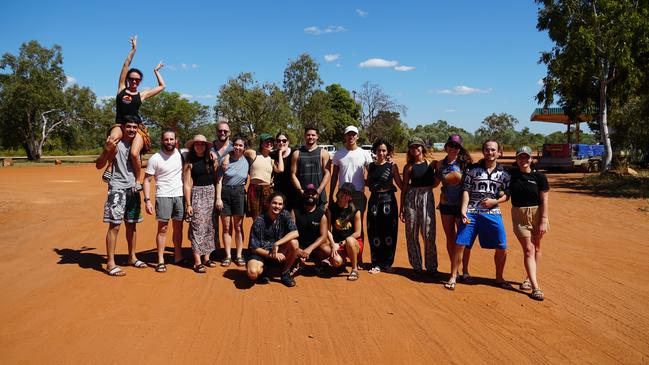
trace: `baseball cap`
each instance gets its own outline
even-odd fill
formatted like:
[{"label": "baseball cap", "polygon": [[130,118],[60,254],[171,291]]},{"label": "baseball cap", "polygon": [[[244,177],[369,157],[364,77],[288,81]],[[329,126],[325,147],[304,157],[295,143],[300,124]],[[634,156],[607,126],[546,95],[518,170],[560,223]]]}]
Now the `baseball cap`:
[{"label": "baseball cap", "polygon": [[339,187],[339,191],[345,191],[350,193],[350,194],[356,191],[355,186],[350,182],[345,182]]},{"label": "baseball cap", "polygon": [[273,136],[267,133],[261,133],[260,136],[260,141],[263,142],[267,141],[268,140],[274,140]]},{"label": "baseball cap", "polygon": [[520,146],[516,151],[516,156],[520,155],[521,154],[526,154],[530,156],[532,156],[532,149],[528,146]]},{"label": "baseball cap", "polygon": [[408,147],[410,147],[414,145],[418,145],[425,146],[424,140],[418,137],[413,137],[409,140],[408,145]]},{"label": "baseball cap", "polygon": [[355,132],[353,133],[359,134],[359,131],[357,127],[352,125],[348,126],[347,126],[344,131],[344,134],[346,134],[350,132]]},{"label": "baseball cap", "polygon": [[458,134],[453,134],[449,136],[446,142],[446,145],[453,143],[457,144],[461,146],[463,145],[463,141],[462,137]]},{"label": "baseball cap", "polygon": [[317,193],[317,189],[314,184],[307,184],[304,190],[305,195],[308,192],[313,192]]}]

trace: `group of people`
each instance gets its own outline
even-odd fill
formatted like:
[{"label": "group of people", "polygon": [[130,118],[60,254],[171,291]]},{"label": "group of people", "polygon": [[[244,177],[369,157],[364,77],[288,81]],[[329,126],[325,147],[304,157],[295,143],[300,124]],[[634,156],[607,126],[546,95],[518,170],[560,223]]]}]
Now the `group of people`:
[{"label": "group of people", "polygon": [[[537,278],[541,239],[548,229],[548,185],[546,176],[531,169],[532,150],[524,145],[516,151],[516,167],[509,171],[497,161],[503,147],[495,140],[486,140],[482,146],[483,157],[476,164],[463,146],[462,137],[453,133],[444,145],[446,156],[440,161],[430,160],[424,141],[416,136],[408,142],[407,164],[400,170],[393,158],[394,148],[390,141],[380,138],[372,144],[372,154],[358,146],[359,130],[353,125],[344,130],[344,146],[332,156],[318,145],[318,130],[314,127],[304,128],[304,145],[291,150],[288,133],[260,134],[258,148],[252,148],[244,135],[231,136],[230,126],[224,121],[217,123],[217,138],[212,142],[197,134],[180,151],[174,130],[164,130],[161,136],[161,149],[144,164],[140,156],[151,145],[137,112],[141,102],[164,89],[164,82],[159,74],[160,64],[154,69],[160,86],[141,93],[136,90],[143,73],[128,68],[136,48],[136,39],[131,39],[132,49],[122,69],[117,97],[117,125],[111,130],[96,165],[99,170],[107,166],[103,176],[109,186],[103,221],[109,224],[106,240],[108,261],[106,271],[111,276],[126,275],[114,260],[115,243],[121,222],[125,222],[129,253],[128,264],[140,269],[148,266],[135,256],[136,224],[142,221],[140,195],[143,190],[146,213],[155,215],[158,222],[156,241],[158,253],[157,272],[167,272],[164,254],[167,229],[172,220],[175,264],[184,262],[181,252],[183,221],[188,221],[194,272],[204,273],[211,267],[245,266],[249,278],[260,283],[269,283],[269,266],[280,266],[280,282],[290,287],[295,285],[295,278],[308,262],[313,262],[318,271],[352,265],[347,280],[358,281],[365,245],[369,242],[371,262],[368,273],[392,272],[398,238],[398,220],[405,223],[408,260],[417,275],[436,275],[438,269],[435,210],[439,210],[451,267],[450,279],[443,286],[454,291],[459,280],[470,284],[469,263],[471,249],[477,236],[482,248],[495,249],[496,283],[505,288],[512,286],[502,277],[507,253],[506,235],[499,204],[511,199],[514,232],[524,251],[527,276],[520,289],[530,290],[532,299],[544,300]],[[243,222],[246,216],[253,218],[245,257]],[[220,263],[210,259],[221,242],[226,252]],[[434,188],[441,184],[439,204],[435,205]],[[144,180],[140,183],[140,170],[144,167]],[[153,179],[156,186],[154,198],[151,185]],[[368,201],[365,192],[366,186],[371,194]],[[402,192],[397,202],[397,188]]]}]

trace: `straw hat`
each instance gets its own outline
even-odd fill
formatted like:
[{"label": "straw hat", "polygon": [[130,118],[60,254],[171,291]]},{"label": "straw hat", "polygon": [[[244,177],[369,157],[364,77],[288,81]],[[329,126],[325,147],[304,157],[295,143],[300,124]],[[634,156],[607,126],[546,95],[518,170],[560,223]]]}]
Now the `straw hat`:
[{"label": "straw hat", "polygon": [[186,146],[186,148],[191,150],[192,149],[195,142],[203,142],[206,144],[206,148],[208,148],[208,149],[212,147],[212,143],[208,141],[204,135],[198,134],[200,135],[195,135],[192,140],[187,141]]}]

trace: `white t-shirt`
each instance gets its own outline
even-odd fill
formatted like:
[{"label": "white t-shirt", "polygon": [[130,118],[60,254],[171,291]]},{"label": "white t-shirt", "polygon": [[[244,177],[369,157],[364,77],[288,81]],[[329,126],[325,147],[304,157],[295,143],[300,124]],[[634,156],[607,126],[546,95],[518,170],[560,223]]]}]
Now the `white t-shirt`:
[{"label": "white t-shirt", "polygon": [[182,160],[180,152],[175,148],[172,155],[168,155],[162,152],[158,152],[151,157],[148,161],[145,173],[154,176],[156,183],[156,197],[174,197],[183,196],[182,165]]},{"label": "white t-shirt", "polygon": [[343,147],[336,152],[333,158],[333,165],[338,166],[339,168],[338,183],[339,188],[344,182],[351,182],[354,186],[356,190],[360,192],[364,191],[365,184],[364,177],[364,169],[366,169],[372,161],[369,151],[364,150],[359,147],[350,151]]}]

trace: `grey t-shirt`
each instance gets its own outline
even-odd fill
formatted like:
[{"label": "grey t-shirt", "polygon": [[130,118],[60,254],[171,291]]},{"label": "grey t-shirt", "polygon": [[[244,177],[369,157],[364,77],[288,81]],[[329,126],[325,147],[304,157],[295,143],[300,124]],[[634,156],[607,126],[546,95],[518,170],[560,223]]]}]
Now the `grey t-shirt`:
[{"label": "grey t-shirt", "polygon": [[131,142],[125,142],[121,139],[117,145],[117,153],[114,159],[112,176],[109,184],[110,188],[121,189],[126,189],[135,187],[135,176],[134,176],[132,163],[130,157],[130,152]]}]

